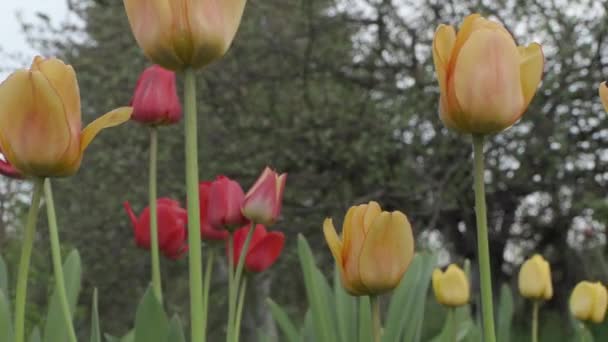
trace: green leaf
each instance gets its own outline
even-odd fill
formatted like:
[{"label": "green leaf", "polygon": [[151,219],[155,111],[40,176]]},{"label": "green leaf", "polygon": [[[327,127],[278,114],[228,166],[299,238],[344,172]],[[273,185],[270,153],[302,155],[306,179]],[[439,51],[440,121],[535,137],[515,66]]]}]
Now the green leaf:
[{"label": "green leaf", "polygon": [[500,295],[498,312],[497,333],[497,342],[507,342],[511,341],[511,335],[510,337],[512,317],[513,319],[514,308],[512,292],[510,288],[506,283],[501,286]]},{"label": "green leaf", "polygon": [[120,338],[118,338],[109,334],[104,334],[104,335],[106,342],[120,342]]},{"label": "green leaf", "polygon": [[270,311],[274,319],[283,333],[285,337],[288,342],[299,342],[300,338],[297,329],[284,310],[270,298],[268,298],[267,303],[270,309]]},{"label": "green leaf", "polygon": [[[68,328],[64,321],[62,308],[58,293],[55,290],[50,301],[44,329],[44,342],[68,341]],[[81,287],[81,261],[80,256],[77,250],[73,250],[66,258],[63,266],[64,270],[64,278],[66,289],[66,293],[71,315],[73,317],[76,307],[78,297]]]},{"label": "green leaf", "polygon": [[169,331],[167,337],[167,342],[184,342],[186,341],[184,333],[182,324],[180,319],[176,314],[172,319],[169,326]]},{"label": "green leaf", "polygon": [[0,289],[0,341],[13,341],[13,332],[11,319],[10,306],[8,299],[4,293],[3,289]]},{"label": "green leaf", "polygon": [[358,322],[359,330],[359,342],[373,341],[372,333],[372,329],[371,306],[370,300],[368,296],[364,296],[359,298],[359,324]]},{"label": "green leaf", "polygon": [[135,321],[135,342],[166,342],[166,338],[168,334],[169,323],[166,315],[162,307],[151,288],[148,288],[141,301],[137,309]]},{"label": "green leaf", "polygon": [[8,270],[5,262],[1,255],[0,257],[0,290],[1,290],[6,294],[10,293],[9,292],[8,284],[9,284],[8,274]]},{"label": "green leaf", "polygon": [[329,304],[331,303],[329,299],[331,290],[325,279],[314,263],[314,258],[306,239],[301,235],[298,236],[298,253],[304,277],[305,285],[307,296],[312,312],[312,317],[316,335],[318,342],[334,342],[338,341],[335,329],[336,324],[334,322],[333,309]]},{"label": "green leaf", "polygon": [[99,319],[98,308],[98,293],[97,288],[95,288],[93,294],[92,312],[91,327],[91,335],[90,342],[101,342],[101,335]]},{"label": "green leaf", "polygon": [[124,336],[120,339],[120,342],[131,342],[135,341],[135,331],[133,330],[131,330]]},{"label": "green leaf", "polygon": [[40,331],[38,327],[34,327],[30,335],[29,342],[41,342],[41,336]]}]

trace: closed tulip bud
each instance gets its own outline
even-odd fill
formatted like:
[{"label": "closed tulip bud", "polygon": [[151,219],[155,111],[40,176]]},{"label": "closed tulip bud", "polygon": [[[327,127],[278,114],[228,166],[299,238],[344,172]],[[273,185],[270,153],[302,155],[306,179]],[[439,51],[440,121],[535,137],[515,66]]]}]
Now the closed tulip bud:
[{"label": "closed tulip bud", "polygon": [[244,200],[242,210],[243,215],[250,220],[256,223],[260,223],[268,226],[274,224],[280,215],[282,205],[283,193],[287,176],[287,173],[279,174],[267,167],[266,168],[255,183],[247,193]]},{"label": "closed tulip bud", "polygon": [[208,211],[210,199],[210,190],[212,182],[207,181],[199,183],[199,194],[200,216],[201,238],[204,240],[212,240],[223,241],[229,237],[229,232],[222,227],[216,227],[212,226],[209,222],[209,218]]},{"label": "closed tulip bud", "polygon": [[573,315],[578,319],[582,321],[590,321],[596,323],[603,323],[608,303],[608,294],[606,289],[600,282],[594,283],[586,281],[581,281],[574,289],[571,295],[569,303],[570,309]]},{"label": "closed tulip bud", "polygon": [[599,90],[599,94],[600,98],[605,110],[608,111],[608,87],[606,82],[604,82],[600,84]]},{"label": "closed tulip bud", "polygon": [[438,302],[443,305],[452,307],[456,307],[464,305],[468,303],[470,298],[470,289],[469,282],[463,270],[455,264],[448,265],[448,267],[444,273],[439,269],[435,269],[432,275],[432,284],[435,296]]},{"label": "closed tulip bud", "polygon": [[344,219],[341,239],[337,234],[331,218],[324,219],[323,229],[326,240],[339,268],[343,286],[351,294],[357,296],[378,294],[389,291],[397,287],[410,264],[414,253],[414,241],[411,226],[406,216],[398,211],[390,212],[382,211],[378,203],[372,201],[367,204],[350,207]]},{"label": "closed tulip bud", "polygon": [[209,202],[207,210],[208,217],[208,221],[213,227],[222,228],[244,225],[247,221],[241,211],[245,195],[240,185],[235,181],[227,177],[219,175],[210,185],[209,194]]},{"label": "closed tulip bud", "polygon": [[433,57],[440,89],[440,117],[446,126],[464,133],[483,134],[499,132],[511,126],[521,117],[531,101],[542,78],[544,59],[541,46],[534,43],[527,46],[517,46],[509,32],[500,24],[483,18],[478,13],[466,17],[458,33],[450,26],[440,25],[435,34],[433,42]]},{"label": "closed tulip bud", "polygon": [[176,123],[181,119],[181,106],[179,97],[177,93],[176,78],[175,74],[171,71],[166,70],[157,65],[153,65],[144,70],[137,82],[131,104],[133,108],[132,120],[145,124],[154,125],[164,125]]},{"label": "closed tulip bud", "polygon": [[519,289],[521,295],[526,298],[534,300],[548,300],[552,298],[553,294],[553,289],[551,277],[551,272],[549,263],[540,255],[537,254],[524,262],[520,269],[518,281]]},{"label": "closed tulip bud", "polygon": [[120,124],[128,120],[132,111],[130,107],[119,108],[99,118],[82,130],[81,114],[79,90],[75,73],[72,67],[57,59],[44,59],[36,56],[30,70],[19,70],[10,75],[0,86],[0,148],[9,163],[24,176],[49,177],[69,176],[77,172],[80,166],[84,151],[93,139],[102,129]]},{"label": "closed tulip bud", "polygon": [[[261,224],[257,224],[251,238],[248,250],[245,256],[244,267],[248,272],[262,272],[274,264],[283,250],[285,238],[283,233],[279,232],[267,232],[265,227]],[[250,228],[250,224],[236,230],[233,236],[233,259],[235,268],[239,259],[247,236]],[[229,249],[227,245],[226,250],[228,255]]]},{"label": "closed tulip bud", "polygon": [[[165,257],[174,260],[179,259],[187,250],[187,234],[186,230],[187,218],[187,212],[180,205],[177,201],[167,198],[158,198],[157,203],[158,231],[158,238],[159,248]],[[132,223],[134,233],[137,246],[144,249],[149,250],[151,245],[150,226],[150,212],[148,206],[143,210],[139,217],[137,217],[130,206],[129,202],[125,202],[124,207]]]},{"label": "closed tulip bud", "polygon": [[136,40],[148,58],[154,62],[170,70],[181,70],[189,67],[194,68],[200,68],[222,57],[228,49],[238,29],[245,6],[247,0],[123,0],[131,28]]}]

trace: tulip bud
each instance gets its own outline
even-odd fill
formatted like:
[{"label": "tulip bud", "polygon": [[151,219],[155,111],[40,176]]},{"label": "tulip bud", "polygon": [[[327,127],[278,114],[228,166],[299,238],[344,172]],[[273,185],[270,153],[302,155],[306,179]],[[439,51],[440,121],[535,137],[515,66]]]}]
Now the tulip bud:
[{"label": "tulip bud", "polygon": [[147,57],[154,62],[170,70],[182,70],[189,67],[200,68],[222,57],[229,48],[239,26],[246,2],[245,0],[124,0],[127,15],[135,38]]},{"label": "tulip bud", "polygon": [[574,289],[571,295],[569,303],[570,309],[573,315],[578,319],[582,321],[591,321],[595,323],[603,323],[608,303],[608,294],[606,289],[600,282],[594,283],[586,281],[581,281]]},{"label": "tulip bud", "polygon": [[600,98],[605,110],[608,111],[608,87],[606,82],[604,82],[600,84],[599,90],[599,94]]},{"label": "tulip bud", "polygon": [[367,204],[354,206],[349,209],[344,219],[341,239],[337,234],[331,218],[325,219],[323,226],[325,238],[340,270],[342,284],[349,293],[356,296],[378,294],[389,291],[398,286],[413,257],[414,251],[414,241],[411,226],[407,218],[403,213],[398,211],[390,212],[382,211],[378,203],[374,202]]},{"label": "tulip bud", "polygon": [[235,181],[227,177],[219,175],[210,185],[209,194],[209,203],[207,211],[208,217],[208,222],[213,226],[217,228],[224,228],[232,226],[241,226],[247,222],[241,211],[245,195],[240,185]]},{"label": "tulip bud", "polygon": [[[187,218],[187,213],[185,209],[181,208],[178,202],[168,198],[158,198],[157,203],[158,229],[158,238],[159,248],[165,257],[174,260],[179,259],[187,250],[187,234],[186,230]],[[144,249],[149,250],[151,245],[150,226],[150,212],[149,207],[144,208],[138,219],[134,213],[129,202],[125,202],[124,207],[131,220],[137,246]]]},{"label": "tulip bud", "polygon": [[268,226],[274,224],[278,218],[280,214],[284,189],[287,175],[286,173],[279,175],[274,171],[267,167],[245,196],[242,209],[242,214],[247,218],[253,222],[263,224]]},{"label": "tulip bud", "polygon": [[102,129],[120,124],[128,120],[133,110],[129,107],[119,108],[99,118],[82,130],[79,90],[75,73],[72,67],[57,59],[44,59],[36,56],[30,70],[19,70],[10,75],[0,86],[0,149],[10,164],[23,176],[50,177],[68,176],[76,173],[80,166],[84,151],[91,141]]},{"label": "tulip bud", "polygon": [[456,307],[464,305],[468,303],[470,298],[470,290],[468,280],[463,270],[455,264],[448,265],[448,267],[444,273],[439,269],[435,269],[432,275],[432,284],[435,296],[438,302],[443,305],[452,307]]},{"label": "tulip bud", "polygon": [[209,200],[210,194],[211,182],[207,181],[199,183],[199,196],[200,214],[201,236],[202,240],[212,240],[223,241],[229,237],[229,232],[222,227],[217,227],[210,225],[208,211],[210,199]]},{"label": "tulip bud", "polygon": [[[283,250],[285,237],[283,233],[279,232],[267,232],[265,227],[261,224],[257,224],[251,238],[248,250],[245,257],[244,266],[248,272],[262,272],[274,264]],[[233,258],[235,268],[240,257],[242,249],[251,226],[247,225],[235,230],[233,237]],[[228,256],[229,250],[227,245],[226,250]]]},{"label": "tulip bud", "polygon": [[133,108],[132,120],[145,124],[156,125],[163,125],[177,123],[181,118],[181,106],[179,97],[177,93],[176,79],[175,74],[171,71],[166,70],[156,64],[144,70],[137,82],[131,104]]},{"label": "tulip bud", "polygon": [[534,300],[548,300],[552,298],[553,294],[553,290],[550,267],[549,263],[540,255],[537,254],[524,262],[520,270],[518,282],[520,294],[526,298]]},{"label": "tulip bud", "polygon": [[499,132],[511,126],[521,117],[531,101],[542,78],[544,59],[541,46],[534,43],[526,47],[516,45],[511,35],[501,24],[484,19],[477,13],[465,18],[458,35],[452,26],[440,25],[437,30],[433,42],[433,57],[440,89],[440,116],[444,124],[448,127],[465,133],[484,134]]}]

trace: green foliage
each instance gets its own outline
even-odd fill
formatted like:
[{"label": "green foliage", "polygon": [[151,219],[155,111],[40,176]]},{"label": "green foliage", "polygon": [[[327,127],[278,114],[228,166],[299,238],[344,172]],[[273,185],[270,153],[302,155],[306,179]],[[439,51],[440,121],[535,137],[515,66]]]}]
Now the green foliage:
[{"label": "green foliage", "polygon": [[10,309],[11,311],[10,303],[8,299],[5,294],[4,290],[0,288],[0,341],[12,341],[13,337],[13,330]]},{"label": "green foliage", "polygon": [[497,325],[497,342],[507,342],[511,341],[510,335],[512,328],[512,322],[514,311],[513,297],[512,292],[509,286],[503,283],[500,290],[500,295],[498,304]]},{"label": "green foliage", "polygon": [[98,306],[98,292],[96,288],[93,293],[93,299],[91,313],[92,318],[91,321],[91,335],[90,342],[102,342],[101,337],[101,332],[99,319]]},{"label": "green foliage", "polygon": [[149,288],[144,295],[138,307],[135,322],[135,335],[134,342],[166,342],[169,329],[169,322],[163,308],[154,294],[153,290]]}]

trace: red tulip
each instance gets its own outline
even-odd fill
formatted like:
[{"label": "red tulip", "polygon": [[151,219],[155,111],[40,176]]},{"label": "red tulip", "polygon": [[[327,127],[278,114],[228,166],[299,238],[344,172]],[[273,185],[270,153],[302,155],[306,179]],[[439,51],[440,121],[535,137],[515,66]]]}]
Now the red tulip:
[{"label": "red tulip", "polygon": [[211,225],[217,228],[223,228],[226,226],[239,226],[248,222],[240,210],[244,200],[244,193],[240,185],[235,181],[227,177],[220,175],[212,182],[209,191],[209,205],[207,209],[208,220]]},{"label": "red tulip", "polygon": [[0,174],[1,174],[7,177],[16,179],[20,179],[24,178],[22,173],[18,170],[4,158],[0,158]]},{"label": "red tulip", "polygon": [[227,239],[230,233],[222,227],[217,228],[213,226],[209,223],[208,206],[209,208],[210,189],[212,186],[212,182],[208,181],[199,183],[199,197],[201,229],[201,238],[204,240],[218,240],[222,241]]},{"label": "red tulip", "polygon": [[133,108],[132,120],[145,124],[156,125],[164,125],[178,122],[181,118],[181,109],[180,100],[177,91],[175,74],[171,71],[166,70],[156,64],[144,70],[137,82],[134,95],[131,101]]},{"label": "red tulip", "polygon": [[[257,224],[253,233],[245,259],[244,266],[247,271],[252,272],[262,272],[274,264],[280,255],[283,249],[285,240],[284,234],[280,232],[267,232],[265,227],[261,224]],[[233,259],[236,267],[237,262],[251,226],[247,225],[235,231],[233,237]],[[227,252],[228,255],[228,247]]]},{"label": "red tulip", "polygon": [[261,175],[245,196],[242,211],[244,216],[254,222],[266,225],[274,224],[278,218],[280,214],[284,189],[287,175],[286,173],[279,175],[267,166]]},{"label": "red tulip", "polygon": [[[168,198],[159,198],[157,201],[158,233],[159,249],[167,258],[175,260],[181,257],[187,250],[187,234],[186,230],[187,218],[187,213],[185,209],[181,208],[179,202]],[[149,207],[145,208],[137,219],[129,203],[125,201],[124,206],[132,222],[137,246],[144,249],[150,250],[150,214]]]}]

